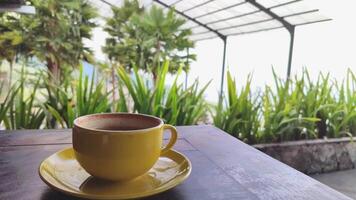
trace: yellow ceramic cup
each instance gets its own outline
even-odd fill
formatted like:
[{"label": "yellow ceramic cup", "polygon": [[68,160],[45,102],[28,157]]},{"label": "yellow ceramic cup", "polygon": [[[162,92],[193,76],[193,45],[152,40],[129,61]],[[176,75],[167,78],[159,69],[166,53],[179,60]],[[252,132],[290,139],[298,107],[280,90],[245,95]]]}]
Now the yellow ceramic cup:
[{"label": "yellow ceramic cup", "polygon": [[[76,159],[85,170],[93,176],[98,178],[115,181],[128,181],[146,173],[156,162],[161,155],[168,151],[175,143],[177,139],[177,131],[173,126],[164,124],[162,120],[156,117],[142,114],[118,113],[108,113],[106,114],[96,114],[79,117],[74,121],[73,136],[73,146]],[[171,136],[169,143],[162,149],[163,132],[166,129],[170,130]]]}]

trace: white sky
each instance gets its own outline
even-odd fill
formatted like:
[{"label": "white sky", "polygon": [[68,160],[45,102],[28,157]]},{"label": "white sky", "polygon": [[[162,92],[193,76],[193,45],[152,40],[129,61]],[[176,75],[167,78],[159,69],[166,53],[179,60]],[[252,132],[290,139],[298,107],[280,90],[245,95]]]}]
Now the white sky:
[{"label": "white sky", "polygon": [[[356,7],[356,0],[305,0],[305,4],[310,6],[310,8],[319,8],[321,13],[325,16],[334,19],[331,21],[303,26],[296,28],[292,70],[292,74],[300,72],[303,67],[307,67],[314,78],[320,72],[330,72],[332,76],[341,81],[345,74],[348,67],[356,73],[356,25],[355,27],[356,13],[354,10]],[[289,43],[289,34],[285,29],[271,31],[245,35],[229,37],[228,40],[226,66],[237,79],[237,84],[244,84],[248,73],[253,73],[253,88],[261,87],[265,84],[272,84],[272,65],[280,76],[285,77],[288,59]],[[197,61],[192,64],[189,79],[190,82],[197,78],[203,84],[212,79],[213,81],[207,91],[207,98],[211,101],[216,101],[220,83],[223,45],[221,39],[214,39],[205,41],[197,42],[194,51],[197,55]],[[88,41],[89,45],[94,48],[98,58],[103,59],[104,57],[100,51],[101,47],[105,40],[105,34],[100,30],[96,30],[92,41]]]}]

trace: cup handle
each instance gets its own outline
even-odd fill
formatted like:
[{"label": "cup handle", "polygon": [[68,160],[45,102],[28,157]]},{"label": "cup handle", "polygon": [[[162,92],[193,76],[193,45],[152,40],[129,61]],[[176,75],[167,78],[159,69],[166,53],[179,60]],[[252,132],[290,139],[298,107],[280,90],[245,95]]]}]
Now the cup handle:
[{"label": "cup handle", "polygon": [[164,124],[163,127],[164,130],[169,129],[171,133],[171,137],[169,142],[161,151],[161,155],[162,155],[169,151],[174,145],[176,143],[178,134],[176,128],[174,126],[166,124]]}]

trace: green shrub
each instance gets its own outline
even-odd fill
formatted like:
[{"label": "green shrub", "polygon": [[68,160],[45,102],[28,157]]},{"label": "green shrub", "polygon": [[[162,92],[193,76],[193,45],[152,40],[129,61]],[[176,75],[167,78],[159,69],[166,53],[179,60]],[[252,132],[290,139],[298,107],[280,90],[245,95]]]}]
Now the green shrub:
[{"label": "green shrub", "polygon": [[119,88],[120,100],[118,101],[119,105],[117,107],[119,111],[127,111],[129,108],[127,101],[124,97],[124,90],[127,90],[133,102],[133,107],[132,111],[140,113],[153,115],[164,119],[166,123],[169,123],[175,125],[197,124],[199,121],[207,111],[207,104],[204,99],[203,94],[206,89],[208,84],[201,89],[197,89],[199,85],[197,81],[185,90],[182,84],[177,84],[177,79],[182,70],[179,70],[172,84],[168,87],[166,87],[166,77],[168,70],[169,63],[165,62],[159,70],[159,75],[157,80],[151,86],[148,79],[144,79],[139,73],[138,69],[134,66],[133,73],[134,78],[121,67],[117,70],[120,78]]},{"label": "green shrub", "polygon": [[[20,79],[14,86],[12,86],[13,91],[9,91],[9,101],[5,101],[6,105],[4,111],[8,113],[1,116],[5,125],[6,129],[37,129],[41,128],[45,119],[45,112],[42,106],[37,102],[36,95],[41,78],[37,78],[37,80],[30,79],[28,75],[25,72],[23,67],[22,69]],[[32,88],[30,87],[32,83],[33,84]],[[27,88],[31,88],[32,89],[26,90]],[[27,95],[27,91],[29,94]]]},{"label": "green shrub", "polygon": [[307,70],[303,70],[301,76],[296,76],[285,81],[280,78],[273,71],[275,87],[265,86],[265,89],[254,97],[250,93],[251,78],[249,77],[244,87],[238,92],[235,81],[231,77],[229,71],[227,77],[228,97],[223,99],[228,101],[224,105],[222,101],[217,105],[213,116],[215,125],[234,136],[243,140],[249,143],[259,143],[276,142],[305,139],[311,139],[329,137],[339,137],[356,135],[356,78],[352,71],[348,69],[346,80],[339,85],[331,81],[329,74],[319,74],[318,78],[315,82],[311,80]]},{"label": "green shrub", "polygon": [[228,96],[227,101],[221,100],[215,108],[216,114],[213,119],[214,125],[222,129],[236,137],[241,139],[246,142],[251,143],[255,143],[257,139],[256,138],[259,126],[260,103],[257,102],[258,98],[252,96],[250,88],[251,84],[251,76],[248,77],[246,84],[238,94],[236,87],[236,82],[232,78],[230,72],[227,72],[227,78]]},{"label": "green shrub", "polygon": [[44,95],[46,100],[45,105],[47,116],[47,128],[58,128],[58,126],[64,128],[64,127],[68,128],[73,126],[73,122],[76,116],[74,109],[75,104],[74,101],[74,97],[75,91],[72,82],[76,82],[74,81],[70,82],[67,77],[71,77],[70,72],[63,77],[65,81],[64,81],[59,84],[53,81],[53,78],[49,77],[48,72],[46,77],[44,77],[44,82],[43,86],[45,89]]},{"label": "green shrub", "polygon": [[[8,121],[7,117],[8,111],[11,107],[13,105],[14,99],[18,92],[20,88],[19,86],[15,85],[14,85],[9,89],[11,90],[6,91],[6,94],[3,100],[0,104],[0,124],[4,122],[4,121]],[[4,85],[2,84],[0,88],[0,92],[3,93],[4,91]],[[10,126],[6,127],[7,128]]]},{"label": "green shrub", "polygon": [[80,116],[97,113],[110,112],[110,104],[108,99],[109,93],[105,92],[103,82],[95,83],[95,73],[93,72],[90,82],[88,76],[83,76],[83,68],[80,68],[78,82],[73,84],[75,86],[65,84],[59,86],[53,85],[50,81],[46,82],[46,87],[48,95],[47,99],[46,107],[50,115],[48,118],[53,120],[47,124],[50,128],[54,128],[58,125],[56,123],[52,123],[52,121],[57,122],[62,127],[73,127],[73,123],[74,119]]},{"label": "green shrub", "polygon": [[[158,68],[158,76],[156,80],[140,74],[138,68],[134,67],[132,75],[123,68],[118,68],[119,83],[117,88],[119,99],[111,102],[109,96],[113,93],[105,89],[102,81],[95,81],[97,78],[94,72],[91,78],[83,75],[83,69],[80,67],[78,79],[71,79],[75,73],[69,69],[65,79],[59,83],[50,78],[48,74],[40,71],[32,74],[22,69],[18,80],[13,83],[0,106],[0,123],[7,129],[71,128],[75,118],[83,115],[106,112],[137,112],[156,116],[164,119],[166,123],[177,125],[187,125],[196,124],[203,121],[210,107],[204,99],[204,94],[209,83],[200,89],[198,80],[186,89],[177,80],[183,69],[179,69],[172,83],[168,86],[166,79],[170,63],[166,62]],[[227,95],[215,106],[212,114],[214,125],[250,144],[287,141],[294,140],[351,136],[356,136],[356,75],[348,69],[346,79],[340,83],[332,80],[329,74],[320,73],[315,81],[311,80],[308,71],[304,70],[301,75],[284,81],[273,72],[275,85],[271,86],[266,85],[263,90],[257,93],[251,93],[252,76],[249,76],[244,86],[237,88],[237,83],[228,71],[227,76]],[[5,92],[1,86],[1,92]]]},{"label": "green shrub", "polygon": [[[308,115],[309,112],[302,111],[304,105],[310,106],[315,105],[313,101],[317,98],[308,99],[305,97],[313,95],[309,95],[313,90],[309,90],[305,82],[305,74],[303,73],[301,79],[295,76],[294,81],[291,79],[284,81],[277,76],[273,70],[273,74],[275,83],[275,88],[268,87],[267,85],[261,97],[262,111],[262,117],[259,121],[261,122],[261,129],[259,135],[259,142],[277,142],[289,140],[297,140],[302,139],[315,138],[314,123],[320,120],[312,115]],[[312,107],[314,110],[316,107]]]},{"label": "green shrub", "polygon": [[350,136],[356,134],[356,78],[354,73],[350,70],[348,70],[346,80],[346,82],[342,82],[341,85],[336,84],[337,92],[335,97],[335,103],[331,105],[329,110],[328,117],[326,122],[327,128],[328,133],[332,134],[336,137],[344,136],[346,135]]}]

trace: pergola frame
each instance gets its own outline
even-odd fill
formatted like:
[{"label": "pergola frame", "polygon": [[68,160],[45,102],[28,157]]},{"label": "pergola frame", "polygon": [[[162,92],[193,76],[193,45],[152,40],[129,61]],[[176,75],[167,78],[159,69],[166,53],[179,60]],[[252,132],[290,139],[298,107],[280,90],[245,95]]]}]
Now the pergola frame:
[{"label": "pergola frame", "polygon": [[[309,13],[318,12],[318,9],[309,10],[290,14],[282,16],[280,16],[273,12],[271,9],[284,6],[302,1],[303,0],[294,0],[276,5],[267,8],[255,0],[246,0],[242,2],[237,3],[224,8],[218,9],[214,11],[197,16],[198,17],[192,18],[184,13],[188,11],[207,4],[215,0],[209,0],[197,5],[182,11],[177,10],[172,6],[184,0],[179,0],[170,5],[167,4],[160,0],[152,0],[166,8],[173,9],[177,13],[182,16],[195,23],[207,29],[208,31],[197,33],[194,35],[203,34],[209,32],[215,33],[223,42],[223,54],[221,75],[220,94],[220,99],[222,98],[223,92],[226,60],[227,38],[228,36],[235,35],[254,33],[264,31],[272,30],[281,28],[285,28],[289,32],[290,36],[289,52],[288,61],[287,73],[286,78],[288,79],[290,78],[292,62],[294,45],[295,30],[296,26],[303,25],[332,20],[328,18],[321,20],[312,21],[299,24],[292,24],[288,22],[285,18]],[[232,7],[236,7],[247,3],[249,3],[257,8],[258,10],[223,19],[212,21],[207,23],[203,23],[198,20],[199,18],[222,11],[228,9]],[[234,19],[254,14],[259,12],[263,12],[271,17],[270,19],[266,19],[237,25],[232,27],[227,27],[218,29],[214,29],[208,26],[210,24],[217,23],[223,21]],[[283,26],[279,27],[275,27],[257,30],[255,31],[226,35],[218,32],[222,30],[234,28],[267,22],[267,21],[278,20]],[[209,38],[204,38],[200,40],[211,39]],[[199,26],[194,26],[194,28]]]},{"label": "pergola frame", "polygon": [[[331,20],[330,18],[318,19],[319,20],[306,21],[301,23],[295,24],[290,23],[286,18],[298,16],[318,12],[318,9],[306,10],[291,13],[281,16],[275,13],[272,9],[283,7],[303,1],[304,0],[291,0],[268,7],[265,6],[256,0],[243,0],[227,6],[198,15],[194,17],[189,16],[186,12],[203,7],[212,2],[216,2],[219,0],[207,0],[190,7],[180,10],[176,9],[175,6],[185,1],[189,2],[191,0],[177,0],[169,4],[164,1],[166,0],[151,0],[164,8],[171,9],[178,14],[190,21],[195,23],[196,25],[187,28],[196,29],[194,28],[203,27],[206,31],[197,32],[192,35],[195,36],[203,35],[209,33],[214,33],[214,36],[205,37],[194,40],[198,41],[210,39],[218,37],[223,41],[223,52],[221,76],[220,93],[220,100],[223,94],[224,80],[226,64],[227,42],[228,36],[233,36],[237,35],[248,34],[277,29],[284,28],[288,31],[290,38],[288,60],[286,79],[289,79],[291,74],[292,61],[293,55],[295,31],[296,27],[298,26],[327,21]],[[256,10],[228,17],[205,22],[200,21],[201,18],[221,12],[233,8],[237,8],[246,4],[251,4]],[[263,13],[271,17],[265,19],[219,28],[212,28],[211,25],[256,14]],[[224,34],[221,31],[232,29],[238,29],[244,27],[262,24],[271,21],[277,21],[282,25],[278,26],[268,27],[254,30],[238,32],[234,33]],[[100,0],[110,6],[114,6],[107,0]]]}]

